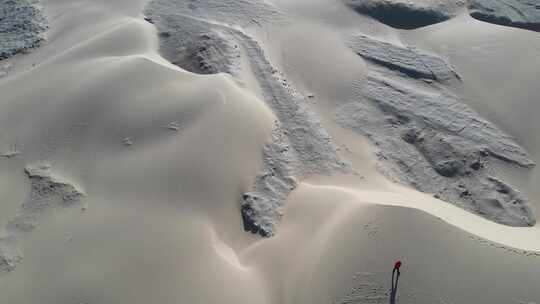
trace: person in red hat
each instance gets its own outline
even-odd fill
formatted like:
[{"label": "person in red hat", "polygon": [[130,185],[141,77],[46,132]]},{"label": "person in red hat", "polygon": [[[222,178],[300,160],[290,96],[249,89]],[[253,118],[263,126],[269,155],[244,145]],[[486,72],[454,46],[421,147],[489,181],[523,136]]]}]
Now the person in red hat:
[{"label": "person in red hat", "polygon": [[399,260],[397,260],[394,265],[394,267],[393,272],[397,272],[398,277],[400,274],[400,268],[402,264],[403,263]]}]

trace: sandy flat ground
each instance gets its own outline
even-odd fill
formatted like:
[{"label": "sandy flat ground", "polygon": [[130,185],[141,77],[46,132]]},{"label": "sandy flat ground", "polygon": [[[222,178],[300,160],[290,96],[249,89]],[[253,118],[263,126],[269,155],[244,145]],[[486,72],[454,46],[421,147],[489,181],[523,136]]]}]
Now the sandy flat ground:
[{"label": "sandy flat ground", "polygon": [[[21,152],[13,157],[0,159],[0,227],[9,227],[27,199],[31,182],[23,169],[34,164],[49,164],[51,174],[85,193],[80,206],[50,206],[40,211],[30,232],[17,233],[15,250],[22,259],[13,270],[0,273],[0,302],[17,304],[174,303],[386,303],[392,263],[397,257],[404,261],[398,303],[539,303],[540,227],[517,228],[500,225],[420,192],[390,182],[377,171],[374,152],[367,139],[335,124],[330,110],[353,96],[349,83],[366,75],[367,64],[346,47],[341,38],[344,33],[362,32],[396,42],[407,42],[447,57],[464,79],[464,85],[457,88],[470,106],[510,134],[540,163],[540,137],[534,132],[540,125],[534,114],[540,112],[538,79],[540,34],[475,21],[464,13],[449,21],[413,31],[398,31],[356,14],[335,0],[274,1],[276,6],[294,16],[295,23],[247,29],[298,91],[315,94],[312,108],[357,176],[314,176],[301,180],[285,202],[282,221],[272,239],[244,232],[238,201],[264,166],[261,152],[270,138],[276,116],[253,83],[238,84],[230,74],[198,75],[183,70],[161,57],[155,26],[143,20],[144,1],[114,0],[42,0],[50,25],[46,44],[29,54],[8,59],[14,67],[8,76],[0,79],[0,152]],[[527,194],[537,215],[540,209],[539,172],[536,167],[526,174],[502,166],[498,171]],[[7,228],[3,237],[12,236]]]}]

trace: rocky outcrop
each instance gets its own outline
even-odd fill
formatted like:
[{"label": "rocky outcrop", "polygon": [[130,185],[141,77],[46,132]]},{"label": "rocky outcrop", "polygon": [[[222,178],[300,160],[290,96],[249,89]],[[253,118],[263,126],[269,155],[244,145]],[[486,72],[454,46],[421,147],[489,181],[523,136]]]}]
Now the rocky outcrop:
[{"label": "rocky outcrop", "polygon": [[47,24],[46,19],[40,8],[37,0],[0,0],[0,60],[8,58],[20,53],[24,53],[40,46],[44,40],[44,33],[47,29]]},{"label": "rocky outcrop", "polygon": [[479,20],[500,25],[516,27],[536,31],[540,31],[540,3],[536,0],[470,0],[468,5],[471,16]]},{"label": "rocky outcrop", "polygon": [[238,45],[222,31],[217,27],[212,27],[206,22],[195,19],[182,16],[168,15],[160,15],[154,10],[148,9],[146,20],[154,24],[159,32],[160,52],[164,57],[172,63],[188,71],[199,74],[206,74],[227,73],[234,75],[239,69],[239,62],[240,54]]},{"label": "rocky outcrop", "polygon": [[383,23],[396,28],[403,29],[412,29],[434,24],[445,21],[455,16],[458,10],[465,4],[464,0],[417,0],[413,1],[407,0],[344,0],[344,2],[358,12],[372,17]]},{"label": "rocky outcrop", "polygon": [[[527,170],[535,166],[529,155],[513,138],[479,115],[448,89],[446,83],[439,80],[456,77],[450,65],[436,55],[430,55],[428,61],[421,51],[382,42],[374,42],[371,38],[363,37],[351,46],[354,50],[368,60],[370,70],[366,79],[359,80],[353,84],[358,96],[355,100],[344,104],[335,112],[335,119],[342,126],[355,131],[369,138],[375,146],[379,171],[391,179],[410,186],[501,224],[513,226],[533,226],[536,220],[524,196],[498,177],[494,165],[503,163]],[[425,78],[436,80],[425,82]]]},{"label": "rocky outcrop", "polygon": [[263,236],[270,236],[274,234],[276,225],[281,220],[281,210],[284,202],[289,193],[296,187],[296,180],[317,174],[328,175],[339,172],[349,172],[350,168],[340,158],[337,152],[337,148],[329,134],[323,127],[318,116],[309,108],[306,98],[298,93],[280,74],[270,63],[258,43],[241,32],[231,33],[240,44],[250,63],[250,70],[258,81],[264,99],[279,120],[276,124],[271,141],[266,147],[263,153],[265,165],[264,172],[257,177],[251,191],[243,195],[242,202],[242,211],[244,222],[252,222],[257,231]]},{"label": "rocky outcrop", "polygon": [[240,79],[242,72],[251,73],[258,84],[262,97],[277,117],[271,139],[264,149],[262,173],[257,176],[250,190],[242,194],[240,201],[240,209],[245,230],[266,237],[272,236],[281,220],[283,205],[290,192],[295,189],[299,179],[316,174],[331,174],[337,172],[347,172],[350,168],[338,157],[337,148],[315,113],[311,110],[305,97],[295,90],[270,62],[258,42],[245,33],[240,27],[255,26],[269,22],[279,22],[281,14],[277,9],[263,1],[250,1],[236,0],[227,2],[210,0],[198,1],[155,0],[150,2],[145,11],[148,20],[155,24],[159,32],[161,49],[165,57],[181,67],[201,73],[226,72]]},{"label": "rocky outcrop", "polygon": [[411,47],[399,46],[362,35],[353,36],[349,41],[349,44],[353,51],[365,59],[374,63],[399,72],[405,76],[417,79],[426,79],[440,81],[445,81],[455,79],[460,79],[460,77],[453,67],[445,60],[440,57],[432,55]]},{"label": "rocky outcrop", "polygon": [[492,165],[499,161],[525,168],[534,166],[527,153],[508,135],[481,117],[461,102],[457,97],[441,92],[427,92],[395,82],[378,75],[371,75],[367,81],[357,84],[360,96],[359,100],[344,105],[337,110],[335,118],[339,124],[366,136],[374,143],[379,161],[379,170],[388,177],[413,187],[421,191],[434,194],[438,198],[455,204],[465,209],[499,223],[512,226],[532,226],[536,221],[525,197],[504,182],[496,178]]},{"label": "rocky outcrop", "polygon": [[6,234],[0,238],[0,273],[6,271],[13,271],[23,258],[22,253],[19,248],[19,244],[25,234],[31,231],[37,226],[39,217],[47,209],[57,207],[70,207],[80,203],[84,197],[84,193],[71,183],[62,180],[54,176],[49,165],[40,165],[26,167],[25,172],[30,181],[30,191],[26,199],[18,210],[17,213],[8,223],[5,230]]},{"label": "rocky outcrop", "polygon": [[230,0],[225,2],[221,0],[153,0],[145,7],[145,14],[150,18],[167,15],[184,15],[198,20],[210,22],[223,25],[244,27],[278,21],[284,15],[276,7],[263,0]]},{"label": "rocky outcrop", "polygon": [[297,182],[294,176],[298,174],[296,166],[298,161],[287,137],[277,123],[272,135],[272,141],[265,148],[263,152],[264,172],[256,177],[255,181],[251,190],[242,195],[241,211],[245,230],[266,237],[273,235],[276,227],[281,219],[283,203],[291,191],[297,187]]},{"label": "rocky outcrop", "polygon": [[263,1],[256,1],[236,0],[224,2],[216,0],[192,0],[188,1],[172,0],[154,0],[145,8],[146,20],[155,25],[159,33],[160,53],[172,63],[186,70],[200,74],[207,74],[226,73],[234,75],[239,71],[241,53],[239,44],[228,34],[233,28],[237,29],[241,27],[258,26],[265,23],[279,21],[282,15],[275,7]]}]

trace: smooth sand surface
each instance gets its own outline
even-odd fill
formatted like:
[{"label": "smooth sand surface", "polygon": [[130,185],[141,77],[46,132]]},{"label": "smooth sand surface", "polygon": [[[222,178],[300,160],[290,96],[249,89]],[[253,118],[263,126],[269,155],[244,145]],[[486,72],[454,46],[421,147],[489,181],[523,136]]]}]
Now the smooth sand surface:
[{"label": "smooth sand surface", "polygon": [[[398,31],[356,14],[335,0],[297,1],[275,0],[276,6],[294,16],[295,24],[247,29],[267,52],[269,57],[301,92],[315,94],[312,107],[340,149],[339,153],[358,174],[353,176],[313,177],[301,181],[286,201],[283,218],[273,238],[261,238],[243,231],[239,199],[263,168],[262,149],[269,139],[276,116],[248,80],[241,86],[229,74],[195,75],[170,64],[159,55],[157,31],[142,16],[145,0],[51,0],[41,1],[50,22],[47,44],[29,54],[8,59],[14,66],[8,77],[0,78],[0,152],[17,150],[20,155],[0,158],[0,226],[7,227],[28,195],[30,183],[23,168],[36,163],[49,163],[54,174],[84,190],[83,206],[66,208],[46,207],[17,250],[23,258],[14,270],[0,273],[0,302],[16,304],[173,303],[386,303],[393,260],[400,258],[404,261],[398,303],[539,303],[540,227],[514,228],[500,225],[424,194],[392,183],[377,172],[375,158],[366,138],[343,129],[332,120],[331,109],[353,96],[348,83],[366,75],[366,64],[343,44],[342,35],[359,31],[395,42],[408,41],[447,56],[466,80],[460,89],[477,111],[514,136],[540,164],[540,139],[534,131],[540,127],[534,113],[540,113],[538,100],[539,34],[482,23],[463,15],[444,23],[412,31]],[[525,190],[538,215],[540,197],[537,187],[539,169],[533,169],[527,177],[500,167],[501,173]]]}]

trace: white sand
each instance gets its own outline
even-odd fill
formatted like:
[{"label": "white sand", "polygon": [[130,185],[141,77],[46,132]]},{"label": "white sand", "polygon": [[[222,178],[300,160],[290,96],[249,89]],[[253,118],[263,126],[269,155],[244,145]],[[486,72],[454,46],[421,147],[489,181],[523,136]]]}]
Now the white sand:
[{"label": "white sand", "polygon": [[[274,1],[295,23],[245,29],[256,38],[272,62],[298,91],[315,95],[309,108],[317,115],[339,149],[339,154],[358,175],[325,177],[311,176],[301,180],[284,204],[283,217],[273,238],[261,238],[243,231],[239,200],[264,168],[263,149],[270,138],[277,116],[248,78],[243,87],[229,75],[194,75],[167,62],[158,52],[159,42],[154,26],[143,20],[143,0],[42,0],[50,25],[46,43],[34,52],[6,60],[13,65],[7,76],[0,78],[0,153],[21,152],[0,160],[0,226],[8,227],[32,191],[24,168],[44,161],[51,165],[50,172],[86,195],[77,207],[45,207],[32,231],[24,234],[18,247],[4,247],[21,256],[13,271],[0,272],[0,302],[21,304],[174,303],[386,303],[392,262],[398,257],[404,261],[398,303],[539,303],[538,275],[540,268],[540,227],[516,228],[500,225],[414,190],[391,183],[376,170],[376,161],[368,140],[335,124],[331,110],[353,96],[349,83],[366,75],[366,63],[345,46],[342,34],[360,32],[390,41],[411,43],[446,56],[465,80],[461,92],[470,106],[514,137],[540,163],[540,141],[534,130],[538,129],[538,80],[540,37],[537,33],[485,24],[462,15],[443,23],[413,31],[399,31],[362,17],[333,0]],[[537,168],[526,174],[512,169],[499,168],[501,174],[527,194],[537,215],[540,208]]]}]

